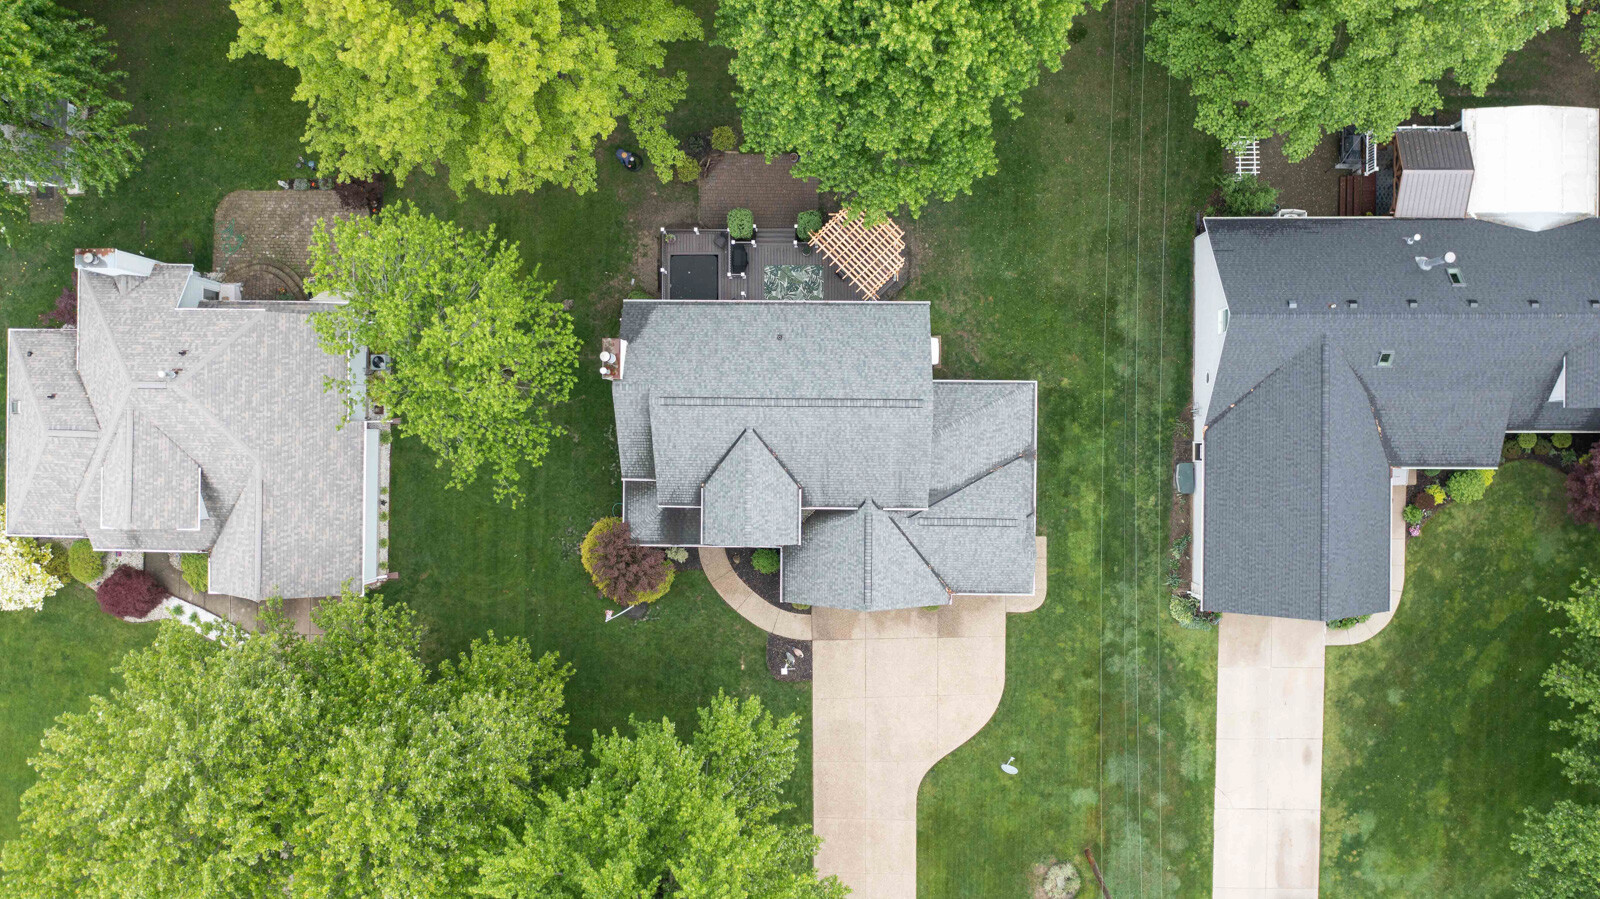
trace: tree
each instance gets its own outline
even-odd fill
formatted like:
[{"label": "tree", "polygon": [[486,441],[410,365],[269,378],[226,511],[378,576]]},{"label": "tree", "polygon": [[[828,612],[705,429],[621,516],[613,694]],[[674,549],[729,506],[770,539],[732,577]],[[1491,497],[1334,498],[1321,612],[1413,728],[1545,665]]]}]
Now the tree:
[{"label": "tree", "polygon": [[659,74],[668,42],[700,38],[699,18],[669,0],[505,0],[493,3],[439,0],[231,0],[242,27],[229,55],[259,53],[297,69],[301,80],[294,96],[311,106],[304,141],[326,169],[342,178],[362,178],[388,171],[402,184],[411,170],[446,165],[452,186],[459,192],[469,185],[494,194],[530,190],[549,183],[586,191],[595,185],[595,143],[613,132],[623,117],[665,182],[684,155],[664,129],[665,115],[685,96],[686,76]]},{"label": "tree", "polygon": [[717,9],[717,41],[737,52],[731,64],[745,133],[745,150],[769,154],[798,152],[797,176],[818,178],[822,189],[842,193],[847,204],[874,217],[906,205],[915,216],[931,197],[950,199],[998,169],[993,132],[994,112],[1020,115],[1019,94],[1036,83],[1040,67],[1056,69],[1067,46],[1071,19],[1087,7],[1081,0],[943,0],[939,3],[909,4],[895,0],[724,0]]},{"label": "tree", "polygon": [[564,792],[546,790],[540,808],[502,854],[484,863],[482,882],[474,894],[499,899],[603,899],[618,897],[697,897],[746,896],[767,899],[840,899],[846,892],[835,878],[818,879],[811,860],[819,843],[806,826],[775,825],[773,817],[785,809],[780,790],[795,768],[797,718],[774,719],[754,696],[741,702],[719,694],[709,709],[700,710],[698,731],[689,743],[678,740],[672,723],[634,724],[635,736],[595,735],[594,762],[585,782]]},{"label": "tree", "polygon": [[[32,538],[4,536],[0,534],[0,611],[36,610],[42,607],[44,599],[56,593],[63,585],[61,579],[50,571],[52,560],[51,550]],[[0,504],[0,532],[4,529],[4,506]]]},{"label": "tree", "polygon": [[149,572],[126,565],[120,565],[96,588],[96,598],[103,611],[115,616],[129,618],[142,618],[154,610],[168,594]]},{"label": "tree", "polygon": [[[1567,624],[1553,632],[1567,642],[1561,658],[1544,674],[1542,683],[1549,695],[1566,700],[1574,715],[1569,719],[1552,722],[1552,728],[1570,734],[1575,742],[1556,753],[1570,782],[1589,787],[1600,786],[1600,581],[1585,569],[1566,600],[1541,599],[1546,608],[1565,617]],[[1596,895],[1600,888],[1600,808],[1561,799],[1548,812],[1527,809],[1524,827],[1513,839],[1512,848],[1528,857],[1528,866],[1518,884],[1518,893],[1527,898],[1574,899]]]},{"label": "tree", "polygon": [[661,548],[638,545],[632,538],[630,525],[617,518],[609,517],[598,520],[591,528],[580,547],[581,559],[595,586],[604,596],[624,605],[655,601],[668,592],[674,579],[675,568]]},{"label": "tree", "polygon": [[39,778],[21,799],[20,832],[2,851],[8,898],[291,896],[301,899],[464,895],[475,880],[480,859],[500,852],[510,826],[534,813],[535,786],[576,761],[563,739],[562,687],[570,671],[548,655],[536,661],[525,641],[487,638],[431,673],[420,659],[421,634],[409,610],[349,594],[312,612],[324,637],[302,639],[272,603],[263,607],[258,632],[248,638],[228,626],[208,638],[177,622],[163,622],[153,646],[127,655],[119,669],[126,685],[105,697],[93,697],[86,712],[64,714],[44,736],[40,755],[29,761]]},{"label": "tree", "polygon": [[1505,56],[1539,33],[1566,21],[1566,0],[1434,0],[1399,4],[1384,0],[1326,0],[1239,2],[1235,0],[1158,0],[1146,52],[1176,76],[1187,80],[1198,103],[1196,127],[1229,145],[1237,140],[1283,135],[1285,155],[1293,161],[1305,158],[1325,135],[1352,125],[1384,141],[1410,116],[1438,111],[1442,103],[1437,84],[1445,75],[1482,97]]},{"label": "tree", "polygon": [[0,138],[0,178],[68,186],[74,182],[86,189],[106,190],[131,173],[143,154],[132,136],[141,129],[124,121],[132,106],[113,97],[123,73],[107,68],[115,58],[104,28],[68,14],[49,0],[13,0],[0,6],[0,128],[10,139]]},{"label": "tree", "polygon": [[1569,514],[1573,520],[1581,524],[1592,524],[1600,526],[1600,453],[1592,453],[1585,459],[1580,461],[1568,476],[1567,485]]},{"label": "tree", "polygon": [[[312,246],[313,289],[341,296],[347,302],[311,316],[323,348],[330,353],[349,355],[365,347],[391,356],[391,369],[366,380],[366,395],[438,455],[437,464],[450,467],[450,485],[459,488],[475,480],[480,467],[491,467],[496,499],[521,499],[519,465],[539,465],[553,438],[566,432],[550,420],[551,406],[566,400],[574,384],[579,344],[569,315],[548,297],[553,286],[523,274],[516,244],[501,244],[492,227],[485,233],[470,232],[400,204],[377,217],[318,224]],[[330,386],[343,392],[352,412],[365,401],[348,379],[330,379]]]}]

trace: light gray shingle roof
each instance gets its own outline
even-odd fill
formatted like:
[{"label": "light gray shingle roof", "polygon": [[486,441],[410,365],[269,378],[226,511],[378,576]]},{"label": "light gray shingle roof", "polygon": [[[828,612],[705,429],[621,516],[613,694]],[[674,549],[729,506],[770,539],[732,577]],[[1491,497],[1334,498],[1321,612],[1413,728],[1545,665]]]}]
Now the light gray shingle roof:
[{"label": "light gray shingle roof", "polygon": [[701,542],[707,545],[742,547],[778,547],[800,542],[801,491],[783,466],[754,430],[745,430],[704,484]]},{"label": "light gray shingle roof", "polygon": [[902,531],[901,518],[869,502],[852,512],[815,512],[807,519],[803,543],[784,549],[783,588],[785,602],[872,611],[947,604],[951,593]]}]

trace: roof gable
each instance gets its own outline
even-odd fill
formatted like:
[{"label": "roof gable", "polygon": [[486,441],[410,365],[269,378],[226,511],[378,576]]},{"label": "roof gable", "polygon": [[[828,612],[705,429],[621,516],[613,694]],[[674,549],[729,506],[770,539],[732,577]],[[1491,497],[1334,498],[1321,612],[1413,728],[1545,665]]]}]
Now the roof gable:
[{"label": "roof gable", "polygon": [[706,482],[703,489],[701,542],[707,545],[775,547],[796,544],[800,539],[801,496],[799,487],[754,430],[746,429],[731,447]]}]

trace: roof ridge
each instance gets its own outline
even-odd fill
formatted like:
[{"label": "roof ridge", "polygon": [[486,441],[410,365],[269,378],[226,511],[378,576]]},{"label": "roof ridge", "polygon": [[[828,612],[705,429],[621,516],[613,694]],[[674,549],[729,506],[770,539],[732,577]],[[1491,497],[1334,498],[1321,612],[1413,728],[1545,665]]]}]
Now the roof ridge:
[{"label": "roof ridge", "polygon": [[1331,453],[1329,419],[1331,414],[1329,364],[1333,350],[1324,335],[1320,335],[1321,343],[1321,362],[1320,369],[1321,383],[1320,398],[1321,404],[1318,466],[1320,482],[1318,552],[1319,556],[1317,593],[1319,615],[1327,621],[1327,590],[1329,566],[1328,545],[1328,535],[1330,528],[1330,484],[1328,460]]}]

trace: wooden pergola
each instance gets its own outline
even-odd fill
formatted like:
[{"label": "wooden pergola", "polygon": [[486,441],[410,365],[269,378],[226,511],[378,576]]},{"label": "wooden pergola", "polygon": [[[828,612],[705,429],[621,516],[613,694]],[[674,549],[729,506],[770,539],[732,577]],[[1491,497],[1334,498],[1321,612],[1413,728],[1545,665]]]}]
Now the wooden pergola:
[{"label": "wooden pergola", "polygon": [[819,251],[852,283],[869,299],[877,300],[881,290],[898,276],[905,264],[905,242],[903,232],[893,220],[887,217],[870,228],[864,227],[864,216],[858,216],[848,209],[842,209],[811,237],[810,244]]}]

